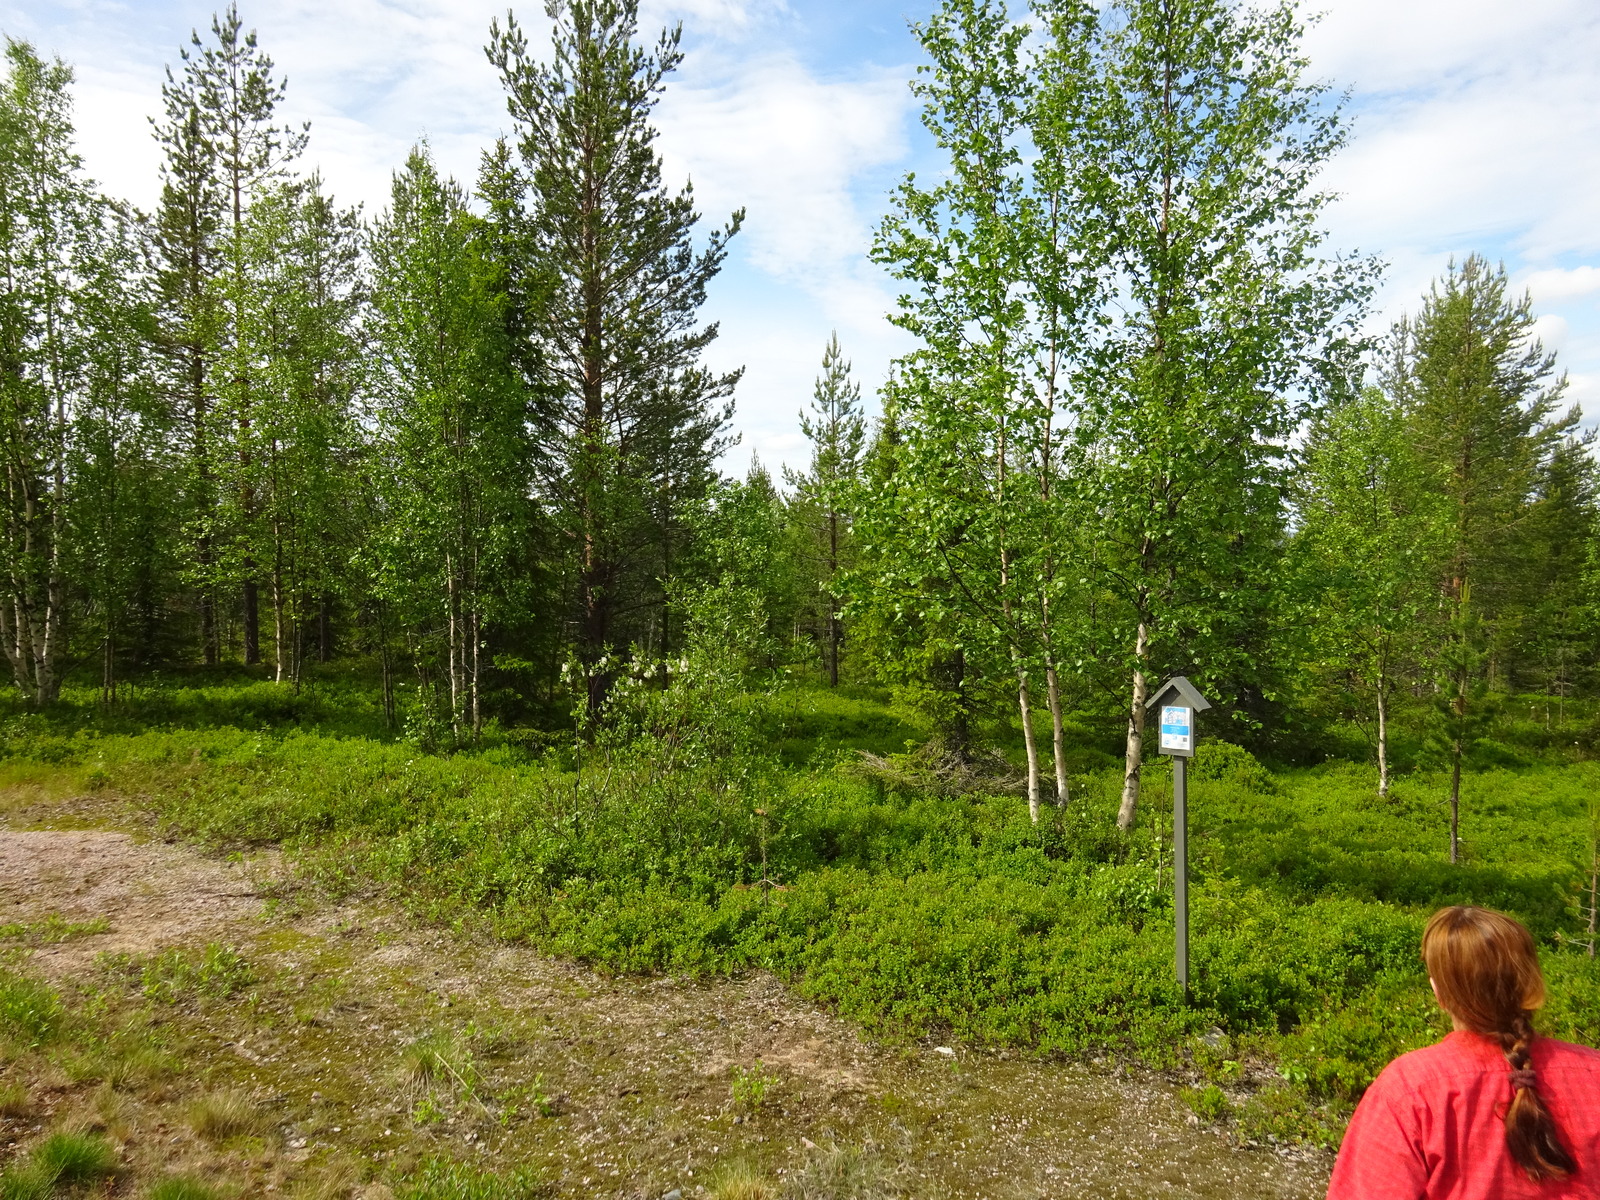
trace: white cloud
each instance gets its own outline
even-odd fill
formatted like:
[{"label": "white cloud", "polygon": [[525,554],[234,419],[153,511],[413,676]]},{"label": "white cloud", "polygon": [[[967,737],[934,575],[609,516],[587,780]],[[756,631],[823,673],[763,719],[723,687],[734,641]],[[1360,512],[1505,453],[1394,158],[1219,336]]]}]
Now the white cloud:
[{"label": "white cloud", "polygon": [[1550,268],[1528,272],[1519,276],[1517,282],[1528,289],[1536,305],[1554,304],[1600,294],[1600,266],[1585,265],[1570,269]]},{"label": "white cloud", "polygon": [[902,70],[872,72],[865,78],[824,81],[787,56],[773,55],[742,63],[725,78],[709,83],[683,83],[669,92],[659,111],[664,154],[670,174],[692,176],[703,210],[718,215],[742,204],[747,210],[745,254],[760,270],[816,288],[836,287],[840,271],[860,262],[870,241],[872,213],[862,212],[852,191],[857,177],[905,155],[904,119],[907,91]]},{"label": "white cloud", "polygon": [[[1505,260],[1518,286],[1530,287],[1546,333],[1573,372],[1573,396],[1600,403],[1600,71],[1600,6],[1589,0],[1320,0],[1331,10],[1307,37],[1314,73],[1353,88],[1354,142],[1331,166],[1326,183],[1344,194],[1329,215],[1334,247],[1380,253],[1390,264],[1374,328],[1411,308],[1449,259],[1474,251]],[[904,41],[852,42],[870,28],[902,27],[900,0],[864,0],[849,22],[812,0],[646,0],[640,31],[650,41],[663,23],[684,19],[688,56],[658,111],[669,181],[692,178],[708,225],[742,204],[749,217],[706,309],[724,330],[710,357],[721,370],[744,364],[737,421],[747,436],[730,469],[757,448],[772,466],[805,457],[795,435],[795,412],[807,402],[825,338],[836,327],[869,395],[907,339],[885,322],[895,288],[865,255],[886,192],[912,157],[909,65],[882,66],[905,54]],[[443,167],[470,184],[482,149],[509,124],[499,83],[482,52],[490,18],[504,12],[503,0],[245,0],[244,13],[290,83],[284,118],[314,122],[306,166],[320,166],[335,196],[376,209],[386,201],[389,176],[416,137],[426,134]],[[90,170],[113,191],[148,206],[156,197],[158,156],[145,118],[158,110],[162,68],[223,0],[0,0],[0,27],[77,64],[80,142]],[[518,3],[534,52],[543,53],[547,35],[541,3]]]}]

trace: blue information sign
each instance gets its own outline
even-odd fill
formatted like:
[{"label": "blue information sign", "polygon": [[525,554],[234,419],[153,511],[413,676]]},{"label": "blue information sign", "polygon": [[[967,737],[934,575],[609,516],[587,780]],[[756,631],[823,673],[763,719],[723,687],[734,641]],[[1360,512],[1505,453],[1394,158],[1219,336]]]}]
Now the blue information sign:
[{"label": "blue information sign", "polygon": [[1187,754],[1193,752],[1193,711],[1190,707],[1165,705],[1161,707],[1159,745],[1160,751],[1165,753],[1176,752]]}]

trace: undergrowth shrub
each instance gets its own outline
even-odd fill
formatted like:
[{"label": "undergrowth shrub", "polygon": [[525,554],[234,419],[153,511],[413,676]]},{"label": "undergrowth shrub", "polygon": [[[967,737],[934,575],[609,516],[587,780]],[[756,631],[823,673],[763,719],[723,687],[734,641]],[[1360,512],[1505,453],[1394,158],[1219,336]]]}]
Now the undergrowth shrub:
[{"label": "undergrowth shrub", "polygon": [[[12,718],[3,752],[32,772],[101,770],[112,788],[148,796],[168,830],[217,846],[283,844],[310,881],[335,892],[386,889],[429,920],[468,921],[612,971],[728,972],[763,966],[886,1038],[934,1037],[1071,1052],[1128,1051],[1160,1065],[1189,1060],[1216,1082],[1236,1082],[1241,1058],[1265,1054],[1283,1071],[1281,1085],[1236,1108],[1235,1125],[1252,1136],[1326,1138],[1385,1061],[1443,1032],[1417,953],[1422,921],[1442,903],[1474,902],[1514,912],[1548,944],[1574,920],[1568,906],[1600,764],[1567,761],[1473,770],[1463,784],[1462,863],[1447,862],[1447,778],[1424,770],[1402,774],[1379,800],[1371,767],[1347,761],[1273,772],[1242,748],[1207,740],[1190,766],[1192,1002],[1185,1004],[1172,978],[1171,770],[1167,761],[1147,763],[1139,827],[1127,834],[1114,826],[1121,771],[1088,769],[1073,776],[1071,802],[1031,824],[1021,798],[904,786],[848,770],[855,748],[889,756],[926,735],[917,722],[862,697],[824,693],[741,694],[717,664],[682,672],[665,694],[640,673],[620,692],[614,722],[582,746],[501,740],[446,756],[354,731],[362,721],[249,691],[220,709],[271,727],[229,727],[217,721],[160,729],[39,717]],[[215,949],[211,957],[126,961],[131,980],[163,1003],[232,995],[249,985],[249,966]],[[1551,1035],[1600,1042],[1600,974],[1577,952],[1547,952],[1552,998],[1540,1024]],[[59,1004],[0,973],[0,1032],[38,1042],[61,1021]],[[1535,731],[1499,733],[1528,762]],[[1217,1031],[1230,1049],[1210,1062]]]}]

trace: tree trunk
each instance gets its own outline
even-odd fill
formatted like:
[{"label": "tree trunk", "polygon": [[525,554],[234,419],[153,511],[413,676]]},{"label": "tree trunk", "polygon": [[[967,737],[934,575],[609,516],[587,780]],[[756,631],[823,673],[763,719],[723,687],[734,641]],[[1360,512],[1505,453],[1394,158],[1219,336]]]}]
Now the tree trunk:
[{"label": "tree trunk", "polygon": [[841,634],[835,589],[835,584],[838,568],[838,513],[829,511],[830,555],[829,559],[828,598],[829,678],[830,687],[837,687],[839,679],[839,653]]},{"label": "tree trunk", "polygon": [[471,618],[471,629],[472,639],[470,661],[470,715],[472,734],[475,742],[480,737],[482,728],[480,702],[480,665],[481,619],[479,611],[474,607]]},{"label": "tree trunk", "polygon": [[453,561],[447,559],[447,598],[449,695],[452,731],[459,736],[462,712],[462,651],[460,599],[458,581]]},{"label": "tree trunk", "polygon": [[[258,586],[254,579],[247,579],[242,587],[243,660],[248,665],[260,664],[261,659],[259,633],[259,601]],[[243,564],[246,572],[253,572],[256,565],[253,559],[246,557]]]},{"label": "tree trunk", "polygon": [[1030,817],[1034,824],[1038,822],[1040,815],[1039,761],[1036,740],[1031,721],[1030,700],[1026,672],[1021,661],[1020,654],[1014,650],[1013,654],[1018,682],[1018,700],[1027,760],[1027,789]]},{"label": "tree trunk", "polygon": [[331,661],[333,652],[332,613],[332,597],[325,593],[320,597],[318,616],[318,662],[325,663]]},{"label": "tree trunk", "polygon": [[1457,739],[1452,745],[1453,757],[1450,804],[1451,808],[1450,833],[1450,862],[1455,865],[1459,860],[1459,821],[1462,749],[1461,741]]},{"label": "tree trunk", "polygon": [[1052,748],[1057,794],[1057,806],[1065,808],[1069,801],[1069,787],[1065,754],[1065,739],[1057,670],[1052,659],[1047,669],[1048,698],[1052,721]]},{"label": "tree trunk", "polygon": [[1124,783],[1117,821],[1118,827],[1126,831],[1133,827],[1140,794],[1142,755],[1142,741],[1146,716],[1147,680],[1142,667],[1148,655],[1148,627],[1142,619],[1138,626],[1136,640],[1136,666],[1132,675],[1132,691],[1126,738]]},{"label": "tree trunk", "polygon": [[1380,673],[1377,689],[1377,753],[1379,774],[1378,795],[1380,799],[1387,798],[1389,789],[1388,748],[1387,725],[1386,681]]},{"label": "tree trunk", "polygon": [[273,566],[271,579],[275,648],[275,681],[282,683],[285,678],[285,661],[289,654],[287,619],[284,590],[282,540],[281,523],[273,520]]}]

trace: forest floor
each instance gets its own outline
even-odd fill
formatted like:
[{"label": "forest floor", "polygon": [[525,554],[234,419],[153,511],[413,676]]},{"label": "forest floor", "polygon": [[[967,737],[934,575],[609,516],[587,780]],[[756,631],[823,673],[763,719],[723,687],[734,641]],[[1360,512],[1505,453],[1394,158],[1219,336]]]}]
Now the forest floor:
[{"label": "forest floor", "polygon": [[[529,1195],[650,1198],[722,1193],[717,1174],[740,1162],[772,1183],[768,1195],[956,1197],[1314,1197],[1325,1187],[1330,1156],[1308,1147],[1243,1147],[1193,1117],[1177,1095],[1185,1080],[1112,1061],[1075,1063],[925,1044],[877,1046],[762,973],[712,981],[608,977],[467,931],[421,927],[382,900],[329,901],[301,885],[277,851],[225,859],[161,840],[139,808],[111,794],[49,795],[35,788],[0,790],[0,929],[59,931],[14,952],[16,967],[49,981],[92,1034],[9,1057],[0,1084],[27,1091],[0,1110],[0,1167],[57,1128],[100,1129],[119,1149],[124,1169],[108,1190],[141,1196],[155,1179],[177,1173],[209,1182],[223,1194],[385,1198],[433,1160],[501,1173],[525,1169]],[[156,1049],[104,1066],[133,1029]],[[253,1116],[218,1120],[227,1096],[249,1096]]]}]

